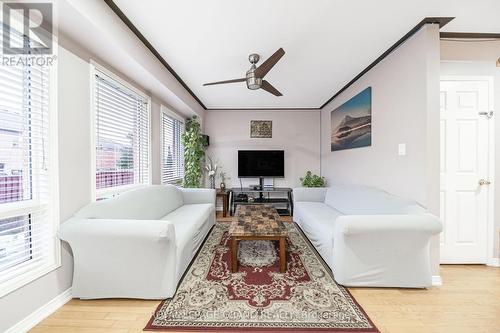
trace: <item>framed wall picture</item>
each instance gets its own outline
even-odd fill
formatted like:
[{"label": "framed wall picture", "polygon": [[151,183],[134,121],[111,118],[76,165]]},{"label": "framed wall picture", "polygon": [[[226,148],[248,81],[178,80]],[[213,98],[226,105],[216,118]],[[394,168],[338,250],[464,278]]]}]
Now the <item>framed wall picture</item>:
[{"label": "framed wall picture", "polygon": [[272,138],[272,121],[266,120],[251,120],[250,125],[250,137],[253,138]]},{"label": "framed wall picture", "polygon": [[371,115],[372,111],[371,102],[372,88],[370,86],[331,112],[331,151],[335,151],[362,147],[371,146]]}]

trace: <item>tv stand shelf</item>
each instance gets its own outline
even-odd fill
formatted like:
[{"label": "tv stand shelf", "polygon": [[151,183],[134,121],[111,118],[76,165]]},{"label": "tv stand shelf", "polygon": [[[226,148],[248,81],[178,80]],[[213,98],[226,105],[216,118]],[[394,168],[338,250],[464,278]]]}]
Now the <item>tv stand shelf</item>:
[{"label": "tv stand shelf", "polygon": [[[293,213],[292,190],[291,188],[265,188],[261,189],[243,188],[231,188],[230,209],[231,217],[234,213],[237,205],[262,204],[267,204],[275,207],[280,215],[285,216],[291,216]],[[239,195],[246,195],[246,198],[237,197]],[[252,195],[259,195],[253,199]]]}]

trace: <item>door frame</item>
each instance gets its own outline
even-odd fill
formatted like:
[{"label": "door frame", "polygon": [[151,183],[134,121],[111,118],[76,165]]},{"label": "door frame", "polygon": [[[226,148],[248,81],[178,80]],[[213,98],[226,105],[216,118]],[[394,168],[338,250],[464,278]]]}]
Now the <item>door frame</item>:
[{"label": "door frame", "polygon": [[496,116],[494,108],[494,80],[493,76],[479,75],[440,75],[440,81],[487,81],[489,98],[488,102],[489,106],[489,111],[493,111],[493,116],[488,122],[488,132],[489,130],[488,143],[489,148],[488,151],[488,180],[492,182],[488,187],[488,201],[487,224],[486,228],[487,236],[487,242],[486,246],[487,250],[486,257],[486,265],[496,267],[500,267],[500,262],[499,258],[494,257],[495,250],[494,245],[495,236],[494,227],[494,219],[495,175],[495,118]]}]

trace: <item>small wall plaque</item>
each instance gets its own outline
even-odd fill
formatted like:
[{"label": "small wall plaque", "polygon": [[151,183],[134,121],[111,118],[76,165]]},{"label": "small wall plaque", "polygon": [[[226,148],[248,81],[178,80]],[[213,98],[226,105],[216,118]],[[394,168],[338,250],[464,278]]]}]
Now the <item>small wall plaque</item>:
[{"label": "small wall plaque", "polygon": [[250,137],[253,138],[272,138],[272,121],[264,120],[252,120],[250,124]]}]

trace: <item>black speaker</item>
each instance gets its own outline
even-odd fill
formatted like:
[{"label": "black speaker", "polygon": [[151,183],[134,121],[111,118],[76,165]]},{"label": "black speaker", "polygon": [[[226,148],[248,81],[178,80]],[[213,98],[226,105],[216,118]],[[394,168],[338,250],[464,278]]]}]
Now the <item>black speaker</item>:
[{"label": "black speaker", "polygon": [[203,141],[203,145],[204,147],[208,147],[209,145],[209,137],[208,135],[204,135],[203,133],[202,137]]}]

